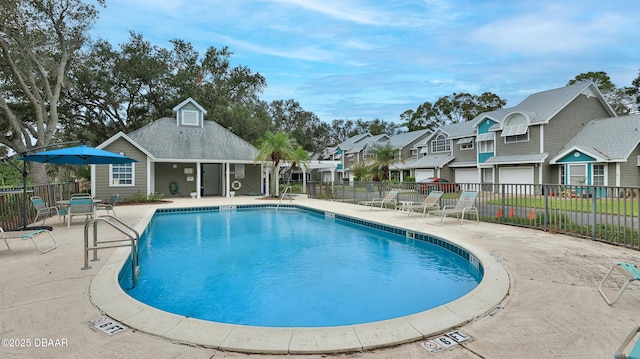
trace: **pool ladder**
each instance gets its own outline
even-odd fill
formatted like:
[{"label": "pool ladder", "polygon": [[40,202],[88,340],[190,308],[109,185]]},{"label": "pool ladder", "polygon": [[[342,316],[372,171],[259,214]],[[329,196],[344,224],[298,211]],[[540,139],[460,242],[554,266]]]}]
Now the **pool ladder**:
[{"label": "pool ladder", "polygon": [[[136,286],[140,273],[138,247],[139,233],[116,217],[111,215],[105,215],[93,219],[85,224],[84,233],[84,266],[82,270],[92,269],[89,265],[89,251],[93,250],[93,259],[90,261],[98,261],[97,252],[98,249],[125,247],[131,247],[132,288]],[[127,238],[112,240],[98,240],[98,228],[97,223],[104,222],[120,232],[127,236]],[[93,239],[92,244],[90,247],[89,235],[91,226],[93,229]]]},{"label": "pool ladder", "polygon": [[[281,203],[284,199],[284,198],[288,191],[289,193],[289,199],[290,197],[291,198],[291,191],[291,187],[290,186],[286,186],[284,190],[280,199],[276,207],[276,211],[278,209]],[[291,203],[291,199],[289,200]]]}]

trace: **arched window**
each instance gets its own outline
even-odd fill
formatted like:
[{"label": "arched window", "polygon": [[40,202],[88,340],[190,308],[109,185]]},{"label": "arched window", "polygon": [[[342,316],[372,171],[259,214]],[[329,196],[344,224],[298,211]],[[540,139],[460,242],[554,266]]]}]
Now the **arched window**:
[{"label": "arched window", "polygon": [[443,134],[439,134],[435,139],[431,141],[431,147],[432,153],[445,152],[450,152],[450,143],[451,141]]},{"label": "arched window", "polygon": [[514,113],[505,120],[505,124],[502,131],[501,136],[505,138],[505,143],[520,142],[529,140],[528,129],[528,120],[523,114],[519,113]]}]

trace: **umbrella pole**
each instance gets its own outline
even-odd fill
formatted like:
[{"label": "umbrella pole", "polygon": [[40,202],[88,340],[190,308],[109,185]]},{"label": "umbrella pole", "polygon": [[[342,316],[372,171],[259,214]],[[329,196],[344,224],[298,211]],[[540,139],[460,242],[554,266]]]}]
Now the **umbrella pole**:
[{"label": "umbrella pole", "polygon": [[23,181],[23,217],[22,215],[23,223],[23,230],[27,230],[27,187],[26,189],[27,183],[27,170],[26,161],[23,161],[23,167],[22,171]]}]

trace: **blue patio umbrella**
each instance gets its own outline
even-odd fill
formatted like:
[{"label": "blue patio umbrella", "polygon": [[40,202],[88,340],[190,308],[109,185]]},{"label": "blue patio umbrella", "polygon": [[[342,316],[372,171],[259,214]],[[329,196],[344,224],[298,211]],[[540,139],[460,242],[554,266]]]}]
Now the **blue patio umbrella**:
[{"label": "blue patio umbrella", "polygon": [[[23,223],[23,229],[27,229],[26,222],[26,209],[27,205],[26,200],[27,195],[26,190],[26,161],[46,163],[78,165],[103,164],[126,164],[138,161],[129,157],[115,153],[83,145],[28,154],[23,154],[20,159],[24,161],[23,176],[23,196],[24,200]],[[31,227],[34,228],[45,228],[51,230],[51,227]]]},{"label": "blue patio umbrella", "polygon": [[34,153],[25,155],[20,159],[27,161],[46,163],[83,165],[94,164],[126,164],[138,161],[126,156],[111,152],[83,145],[79,146],[71,147]]}]

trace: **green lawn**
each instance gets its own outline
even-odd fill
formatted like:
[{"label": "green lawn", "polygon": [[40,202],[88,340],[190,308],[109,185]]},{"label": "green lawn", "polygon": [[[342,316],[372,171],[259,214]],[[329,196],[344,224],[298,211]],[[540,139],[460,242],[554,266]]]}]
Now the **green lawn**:
[{"label": "green lawn", "polygon": [[[603,214],[618,214],[625,215],[638,214],[638,199],[619,199],[603,198],[601,199],[595,199],[595,205],[596,213]],[[579,212],[591,212],[594,204],[594,199],[590,198],[575,198],[547,197],[547,208],[553,210],[557,210]],[[505,199],[505,206],[514,206],[536,208],[544,209],[545,203],[544,198],[533,198],[529,197],[524,198]],[[502,200],[492,200],[488,202],[497,205],[502,205]]]}]

